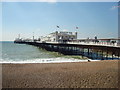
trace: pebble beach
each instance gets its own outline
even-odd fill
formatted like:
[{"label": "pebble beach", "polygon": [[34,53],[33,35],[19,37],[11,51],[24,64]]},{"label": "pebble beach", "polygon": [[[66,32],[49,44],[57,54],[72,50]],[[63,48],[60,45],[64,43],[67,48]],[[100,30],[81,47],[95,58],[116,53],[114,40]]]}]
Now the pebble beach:
[{"label": "pebble beach", "polygon": [[2,64],[2,82],[3,88],[118,88],[118,60],[105,60],[101,61],[85,62],[84,62],[60,63],[42,63],[36,64],[38,63],[32,64]]}]

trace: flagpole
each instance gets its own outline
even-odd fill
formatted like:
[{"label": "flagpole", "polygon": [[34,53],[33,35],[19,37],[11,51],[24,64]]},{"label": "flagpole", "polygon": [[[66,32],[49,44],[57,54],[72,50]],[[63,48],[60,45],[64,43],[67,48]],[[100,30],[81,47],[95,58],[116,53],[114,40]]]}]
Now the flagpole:
[{"label": "flagpole", "polygon": [[57,32],[59,27],[60,28],[57,24]]},{"label": "flagpole", "polygon": [[76,37],[77,40],[77,35],[78,31],[77,33],[78,27],[76,27],[76,33],[75,31]]}]

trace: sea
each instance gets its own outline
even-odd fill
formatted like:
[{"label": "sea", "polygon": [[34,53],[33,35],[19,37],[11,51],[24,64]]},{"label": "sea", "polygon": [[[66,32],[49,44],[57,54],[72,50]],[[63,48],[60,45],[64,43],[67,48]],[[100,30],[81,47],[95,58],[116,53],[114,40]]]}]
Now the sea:
[{"label": "sea", "polygon": [[88,60],[89,59],[84,59],[72,58],[75,56],[68,56],[60,54],[56,52],[52,52],[44,50],[35,46],[23,44],[17,44],[11,41],[4,41],[0,42],[0,63],[56,63],[71,62],[87,62]]}]

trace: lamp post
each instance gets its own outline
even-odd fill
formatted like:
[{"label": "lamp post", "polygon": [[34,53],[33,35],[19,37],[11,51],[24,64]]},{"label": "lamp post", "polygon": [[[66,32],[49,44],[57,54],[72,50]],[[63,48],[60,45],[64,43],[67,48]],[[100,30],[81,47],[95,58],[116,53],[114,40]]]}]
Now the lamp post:
[{"label": "lamp post", "polygon": [[75,31],[76,38],[77,40],[77,32],[79,28],[77,26],[76,28],[76,33]]}]

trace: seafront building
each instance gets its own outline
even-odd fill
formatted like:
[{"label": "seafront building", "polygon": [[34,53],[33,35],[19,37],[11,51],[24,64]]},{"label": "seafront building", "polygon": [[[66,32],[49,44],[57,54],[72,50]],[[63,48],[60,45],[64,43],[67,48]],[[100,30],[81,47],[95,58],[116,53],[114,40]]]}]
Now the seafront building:
[{"label": "seafront building", "polygon": [[46,36],[39,38],[42,40],[40,41],[53,42],[64,42],[72,40],[77,40],[77,32],[73,32],[61,31],[57,31],[52,33],[51,33]]}]

